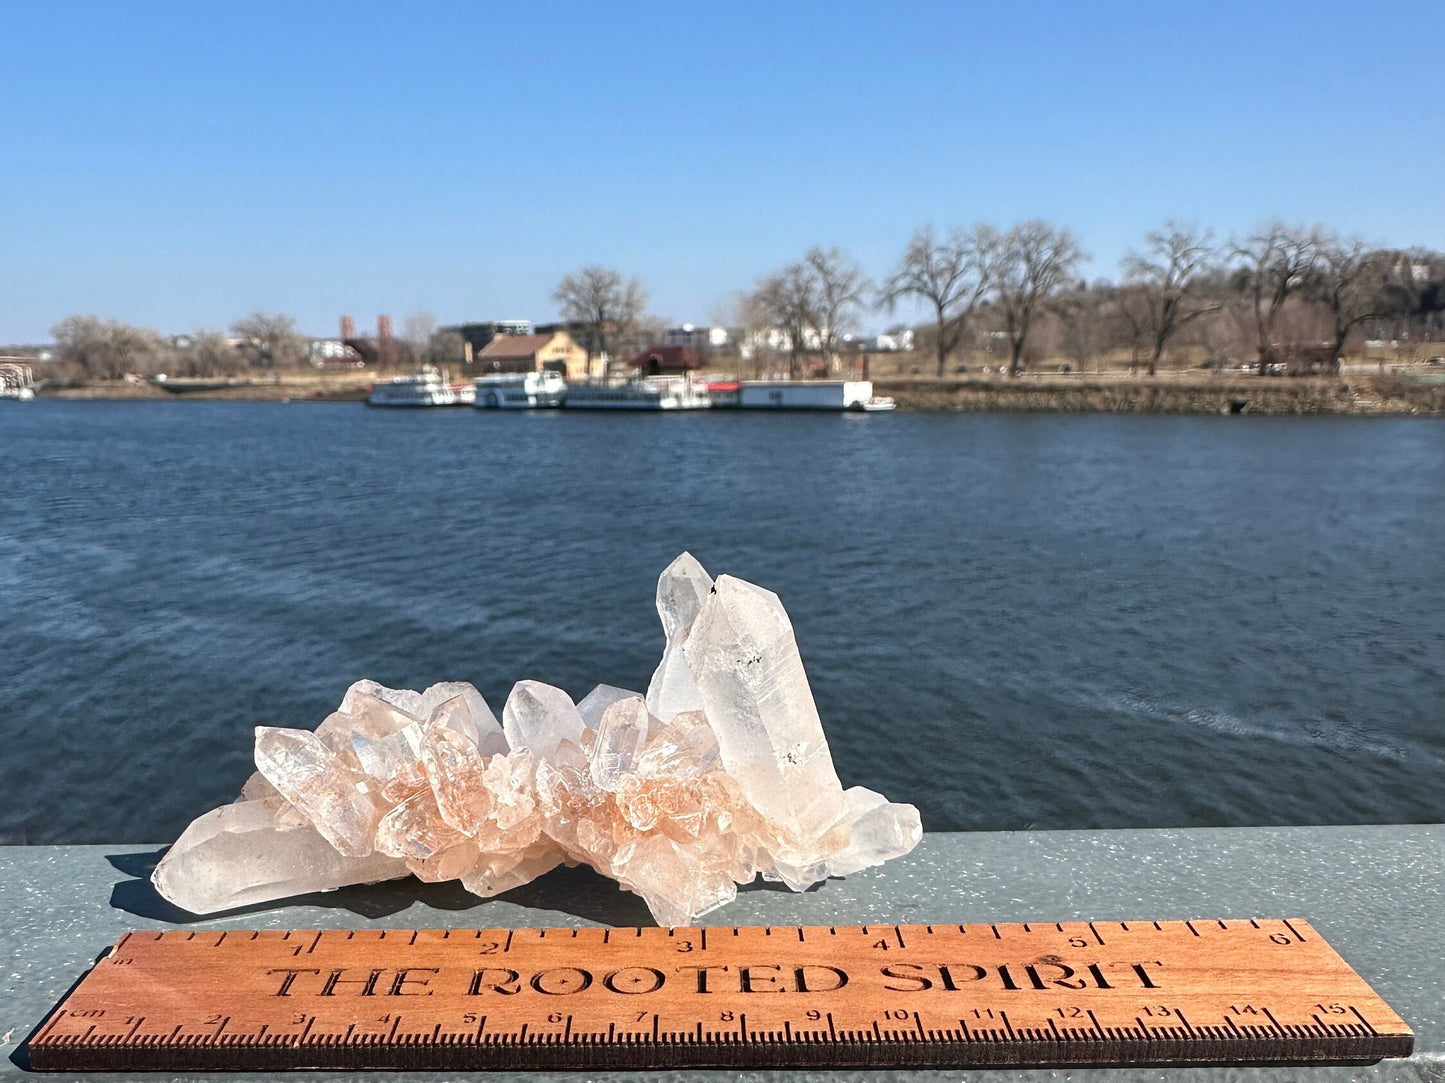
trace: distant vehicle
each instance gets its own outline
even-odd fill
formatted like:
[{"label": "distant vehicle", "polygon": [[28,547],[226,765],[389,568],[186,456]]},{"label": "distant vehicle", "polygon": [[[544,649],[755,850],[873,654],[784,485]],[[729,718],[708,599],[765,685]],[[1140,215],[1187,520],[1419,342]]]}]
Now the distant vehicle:
[{"label": "distant vehicle", "polygon": [[1428,359],[1427,364],[1434,366],[1445,366],[1445,356],[1436,356]]},{"label": "distant vehicle", "polygon": [[954,366],[953,370],[955,374],[963,374],[968,372],[969,368],[967,364],[959,364]]}]

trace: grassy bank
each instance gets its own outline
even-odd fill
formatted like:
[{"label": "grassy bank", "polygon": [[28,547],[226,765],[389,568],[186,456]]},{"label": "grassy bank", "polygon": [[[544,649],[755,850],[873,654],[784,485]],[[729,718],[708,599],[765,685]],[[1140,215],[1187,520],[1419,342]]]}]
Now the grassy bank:
[{"label": "grassy bank", "polygon": [[241,401],[362,401],[375,377],[350,373],[317,373],[301,371],[232,382],[226,387],[186,390],[177,393],[145,381],[95,381],[75,387],[42,389],[40,396],[76,400],[166,401],[220,400]]},{"label": "grassy bank", "polygon": [[1177,414],[1241,414],[1275,416],[1316,415],[1445,415],[1445,383],[1388,375],[1327,378],[1230,377],[1179,375],[1158,378],[1096,375],[1062,376],[987,377],[952,379],[903,378],[874,381],[877,394],[895,397],[900,409],[942,412],[1095,412]]}]

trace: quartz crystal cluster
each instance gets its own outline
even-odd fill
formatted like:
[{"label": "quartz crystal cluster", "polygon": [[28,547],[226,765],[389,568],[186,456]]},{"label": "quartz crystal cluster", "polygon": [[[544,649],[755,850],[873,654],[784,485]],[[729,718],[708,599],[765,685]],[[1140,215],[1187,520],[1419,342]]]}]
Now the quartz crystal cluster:
[{"label": "quartz crystal cluster", "polygon": [[667,640],[664,654],[645,695],[601,684],[577,704],[560,689],[530,680],[515,685],[498,720],[471,684],[438,684],[419,694],[359,681],[315,731],[257,727],[254,774],[236,802],[203,815],[190,825],[156,868],[153,882],[164,897],[192,912],[209,912],[412,874],[426,881],[456,880],[483,898],[520,886],[562,863],[586,864],[642,896],[660,925],[683,926],[734,898],[737,888],[761,875],[800,891],[826,877],[850,873],[908,852],[922,837],[918,811],[863,788],[841,788],[787,615],[775,594],[727,575],[714,581],[686,552],[663,571],[656,599]]}]

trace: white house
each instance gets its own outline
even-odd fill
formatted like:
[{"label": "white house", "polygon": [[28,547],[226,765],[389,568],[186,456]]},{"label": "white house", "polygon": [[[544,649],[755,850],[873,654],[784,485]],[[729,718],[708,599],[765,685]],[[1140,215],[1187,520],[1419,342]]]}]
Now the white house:
[{"label": "white house", "polygon": [[719,326],[697,327],[689,323],[677,328],[668,329],[664,334],[662,346],[688,347],[701,354],[726,347],[729,341],[727,328]]}]

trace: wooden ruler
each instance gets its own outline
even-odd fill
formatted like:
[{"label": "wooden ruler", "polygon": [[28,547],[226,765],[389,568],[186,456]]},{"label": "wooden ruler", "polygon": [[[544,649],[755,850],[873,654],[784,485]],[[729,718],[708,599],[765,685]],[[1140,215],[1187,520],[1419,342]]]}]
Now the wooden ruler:
[{"label": "wooden ruler", "polygon": [[44,1070],[379,1068],[391,1069],[1202,1064],[1252,1062],[1368,1061],[1410,1054],[1413,1032],[1304,920],[896,926],[153,932],[127,934],[59,1005],[29,1043],[32,1066]]}]

